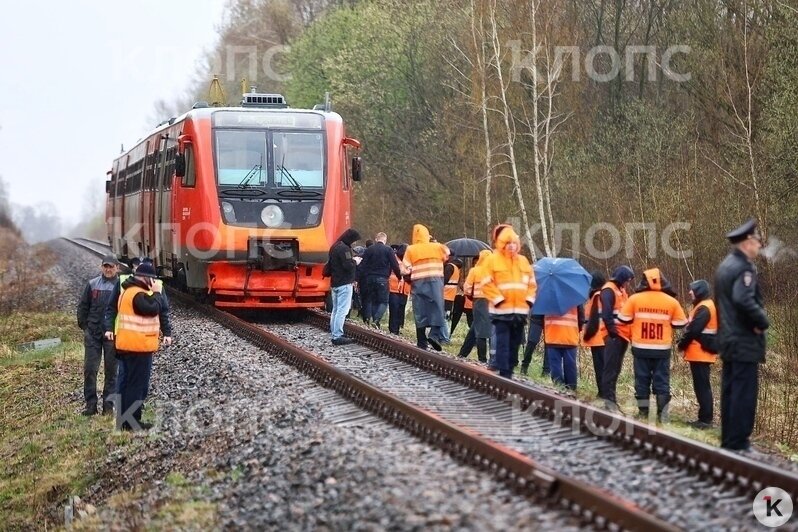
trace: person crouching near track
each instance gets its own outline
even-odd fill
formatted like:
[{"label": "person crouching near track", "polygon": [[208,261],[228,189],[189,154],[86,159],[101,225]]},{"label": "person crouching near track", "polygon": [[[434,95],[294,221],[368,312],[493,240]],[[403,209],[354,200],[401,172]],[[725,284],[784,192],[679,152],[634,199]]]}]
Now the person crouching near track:
[{"label": "person crouching near track", "polygon": [[635,391],[640,417],[648,418],[650,397],[652,390],[656,398],[657,421],[667,422],[667,406],[671,399],[670,388],[670,362],[674,329],[684,327],[688,322],[681,305],[670,293],[670,288],[657,267],[644,271],[644,277],[636,293],[625,302],[618,315],[618,321],[631,325],[631,343],[634,362]]},{"label": "person crouching near track", "polygon": [[142,406],[147,395],[152,368],[153,355],[159,347],[161,300],[158,295],[162,289],[162,284],[155,283],[156,273],[154,266],[150,263],[142,263],[136,270],[133,276],[124,281],[117,305],[116,315],[111,317],[110,323],[115,323],[115,331],[106,331],[105,338],[113,340],[124,377],[119,383],[120,402],[117,412],[117,428],[124,431],[139,431],[148,430],[152,425],[141,421]]},{"label": "person crouching near track", "polygon": [[512,372],[518,361],[518,349],[524,341],[524,328],[530,308],[534,303],[536,292],[536,283],[533,270],[527,258],[520,254],[520,240],[518,235],[510,225],[499,230],[495,243],[495,250],[483,268],[485,276],[482,283],[483,294],[488,301],[492,323],[494,327],[496,342],[495,362],[500,376],[512,379]]},{"label": "person crouching near track", "polygon": [[479,362],[487,362],[487,342],[491,335],[491,326],[489,304],[482,291],[481,281],[485,279],[484,270],[480,267],[487,262],[492,254],[491,250],[482,250],[476,263],[469,271],[463,286],[464,296],[473,303],[472,311],[473,315],[473,320],[458,356],[466,359],[475,345],[477,349],[477,354]]}]

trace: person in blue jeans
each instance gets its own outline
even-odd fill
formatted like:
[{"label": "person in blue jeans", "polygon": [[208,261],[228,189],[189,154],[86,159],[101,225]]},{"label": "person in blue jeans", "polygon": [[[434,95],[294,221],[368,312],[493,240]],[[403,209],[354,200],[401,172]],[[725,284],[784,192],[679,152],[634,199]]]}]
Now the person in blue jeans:
[{"label": "person in blue jeans", "polygon": [[345,231],[333,245],[329,251],[328,268],[331,280],[332,302],[332,310],[330,318],[331,342],[335,345],[344,345],[349,344],[354,341],[344,335],[343,326],[352,304],[353,285],[356,277],[356,263],[352,248],[352,244],[360,239],[360,234],[355,230],[350,228]]}]

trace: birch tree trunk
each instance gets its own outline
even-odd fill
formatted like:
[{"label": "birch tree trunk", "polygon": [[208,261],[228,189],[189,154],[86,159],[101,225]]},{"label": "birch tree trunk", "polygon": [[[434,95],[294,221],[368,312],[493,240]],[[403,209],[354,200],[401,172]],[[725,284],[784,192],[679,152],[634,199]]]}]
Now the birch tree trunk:
[{"label": "birch tree trunk", "polygon": [[[502,118],[507,140],[508,162],[511,169],[511,175],[523,225],[522,231],[532,255],[533,261],[537,259],[534,247],[529,220],[520,184],[519,172],[514,149],[515,137],[514,119],[508,101],[508,87],[505,83],[502,68],[502,51],[496,19],[496,0],[491,0],[489,4],[489,15],[491,26],[491,38],[493,49],[493,63],[499,83],[499,95],[501,103],[500,114]],[[539,205],[541,217],[545,253],[550,256],[547,228],[543,214],[542,191],[538,180],[539,198]]]}]

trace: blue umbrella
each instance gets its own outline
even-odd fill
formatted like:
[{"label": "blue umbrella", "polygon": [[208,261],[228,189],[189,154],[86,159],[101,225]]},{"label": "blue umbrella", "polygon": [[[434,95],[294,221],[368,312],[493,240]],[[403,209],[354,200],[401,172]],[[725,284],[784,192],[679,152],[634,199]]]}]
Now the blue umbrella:
[{"label": "blue umbrella", "polygon": [[537,261],[534,265],[537,287],[536,301],[533,306],[532,314],[549,315],[561,315],[574,307],[585,303],[588,297],[591,280],[591,276],[576,260],[569,258],[552,258],[546,257]]}]

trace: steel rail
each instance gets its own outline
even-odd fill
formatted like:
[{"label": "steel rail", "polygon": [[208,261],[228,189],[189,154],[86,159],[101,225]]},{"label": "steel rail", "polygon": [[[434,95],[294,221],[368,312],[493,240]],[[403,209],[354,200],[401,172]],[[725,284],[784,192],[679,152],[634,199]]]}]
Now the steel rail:
[{"label": "steel rail", "polygon": [[[334,390],[354,403],[446,452],[462,462],[490,471],[517,491],[527,496],[563,509],[600,528],[648,531],[667,531],[678,530],[674,526],[648,513],[632,502],[557,472],[507,447],[491,441],[473,431],[454,424],[429,411],[407,402],[375,387],[311,353],[302,349],[259,327],[209,305],[199,303],[189,295],[169,289],[170,297],[199,312],[245,339],[308,375],[321,385]],[[103,253],[90,246],[68,239],[72,243],[99,255]]]},{"label": "steel rail", "polygon": [[[545,389],[501,377],[484,368],[460,361],[444,355],[423,350],[396,338],[350,323],[345,323],[345,332],[361,344],[413,365],[502,400],[516,398],[522,411],[558,422],[564,425],[568,424],[626,447],[638,449],[679,467],[688,469],[703,477],[712,477],[716,482],[729,484],[745,493],[755,493],[768,486],[780,487],[795,499],[798,495],[798,475],[745,457],[664,431],[658,428],[581,402]],[[329,316],[319,311],[308,311],[305,322],[322,329],[328,327]]]}]

